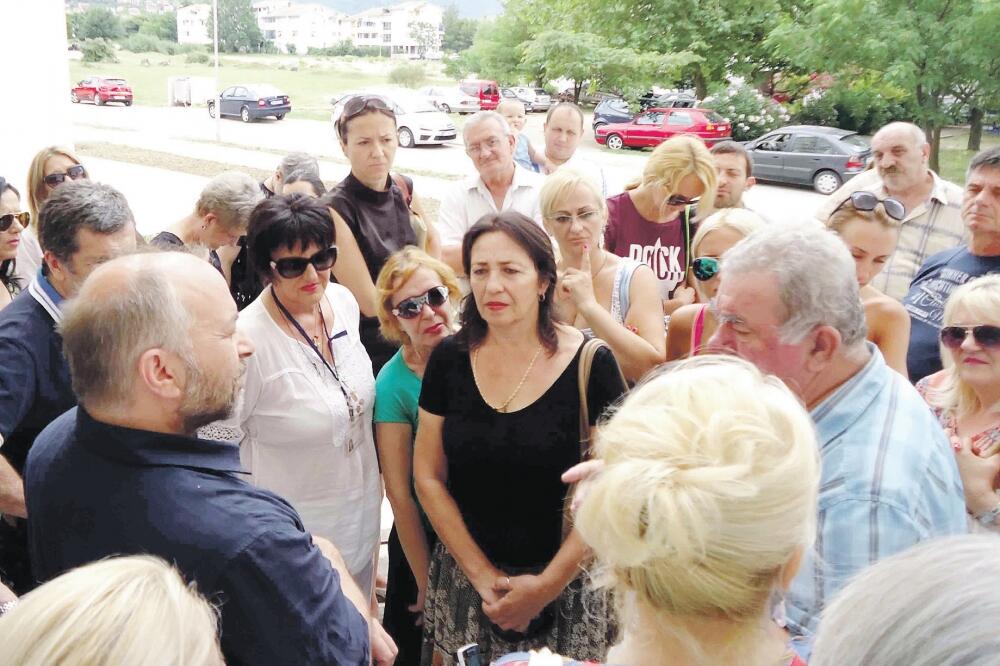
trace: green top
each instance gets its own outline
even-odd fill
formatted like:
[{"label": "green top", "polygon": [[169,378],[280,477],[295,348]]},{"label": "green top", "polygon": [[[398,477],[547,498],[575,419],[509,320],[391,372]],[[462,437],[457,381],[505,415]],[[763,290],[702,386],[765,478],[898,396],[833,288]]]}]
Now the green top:
[{"label": "green top", "polygon": [[418,405],[422,380],[405,364],[400,348],[381,369],[376,380],[376,398],[374,410],[374,422],[379,423],[404,423],[410,425],[415,436],[418,419]]}]

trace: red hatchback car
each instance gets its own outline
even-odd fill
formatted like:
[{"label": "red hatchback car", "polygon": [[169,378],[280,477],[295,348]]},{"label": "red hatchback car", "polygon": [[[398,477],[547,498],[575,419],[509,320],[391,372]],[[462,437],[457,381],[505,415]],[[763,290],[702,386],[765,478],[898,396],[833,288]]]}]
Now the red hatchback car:
[{"label": "red hatchback car", "polygon": [[650,108],[634,117],[631,122],[607,124],[598,127],[595,132],[595,138],[598,144],[605,144],[612,149],[654,147],[672,136],[679,134],[687,134],[700,137],[709,148],[716,143],[731,138],[731,123],[713,110],[702,108]]},{"label": "red hatchback car", "polygon": [[92,101],[99,106],[109,102],[121,103],[127,106],[131,106],[133,99],[133,93],[125,80],[121,78],[96,76],[92,76],[80,81],[78,85],[71,90],[71,102],[76,103],[83,101]]}]

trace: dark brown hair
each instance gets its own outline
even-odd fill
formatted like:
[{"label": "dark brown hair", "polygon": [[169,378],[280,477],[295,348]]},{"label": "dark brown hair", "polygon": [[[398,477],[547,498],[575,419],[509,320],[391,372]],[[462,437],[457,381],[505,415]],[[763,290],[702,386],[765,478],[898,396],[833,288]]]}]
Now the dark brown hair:
[{"label": "dark brown hair", "polygon": [[251,266],[264,285],[270,282],[272,253],[282,247],[292,249],[297,246],[305,248],[311,245],[324,249],[335,243],[335,233],[329,209],[317,199],[300,193],[278,195],[265,199],[254,208],[249,219],[246,243]]},{"label": "dark brown hair", "polygon": [[714,144],[710,149],[711,155],[734,154],[742,156],[746,164],[746,177],[752,177],[752,161],[748,152],[744,146],[734,141],[728,140]]}]

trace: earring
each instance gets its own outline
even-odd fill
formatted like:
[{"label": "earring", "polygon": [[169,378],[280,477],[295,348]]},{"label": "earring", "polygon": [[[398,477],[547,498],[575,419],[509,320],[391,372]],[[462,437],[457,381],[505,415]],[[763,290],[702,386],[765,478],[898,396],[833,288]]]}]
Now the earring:
[{"label": "earring", "polygon": [[544,292],[540,294],[539,295],[539,302],[544,302],[545,300],[545,294]]}]

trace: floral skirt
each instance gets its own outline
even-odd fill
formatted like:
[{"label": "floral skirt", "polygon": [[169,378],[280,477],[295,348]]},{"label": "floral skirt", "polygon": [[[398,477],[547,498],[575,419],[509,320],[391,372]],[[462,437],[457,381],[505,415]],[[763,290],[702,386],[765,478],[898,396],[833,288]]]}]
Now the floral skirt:
[{"label": "floral skirt", "polygon": [[430,563],[424,619],[424,638],[420,666],[431,666],[435,650],[453,659],[458,649],[471,643],[478,643],[484,662],[488,663],[508,653],[547,647],[558,654],[571,655],[575,658],[602,661],[616,637],[617,629],[614,607],[607,590],[595,590],[588,585],[586,575],[579,576],[570,583],[554,603],[555,608],[554,621],[546,631],[529,639],[513,642],[501,638],[491,628],[489,619],[482,610],[482,598],[441,542],[435,547]]}]

